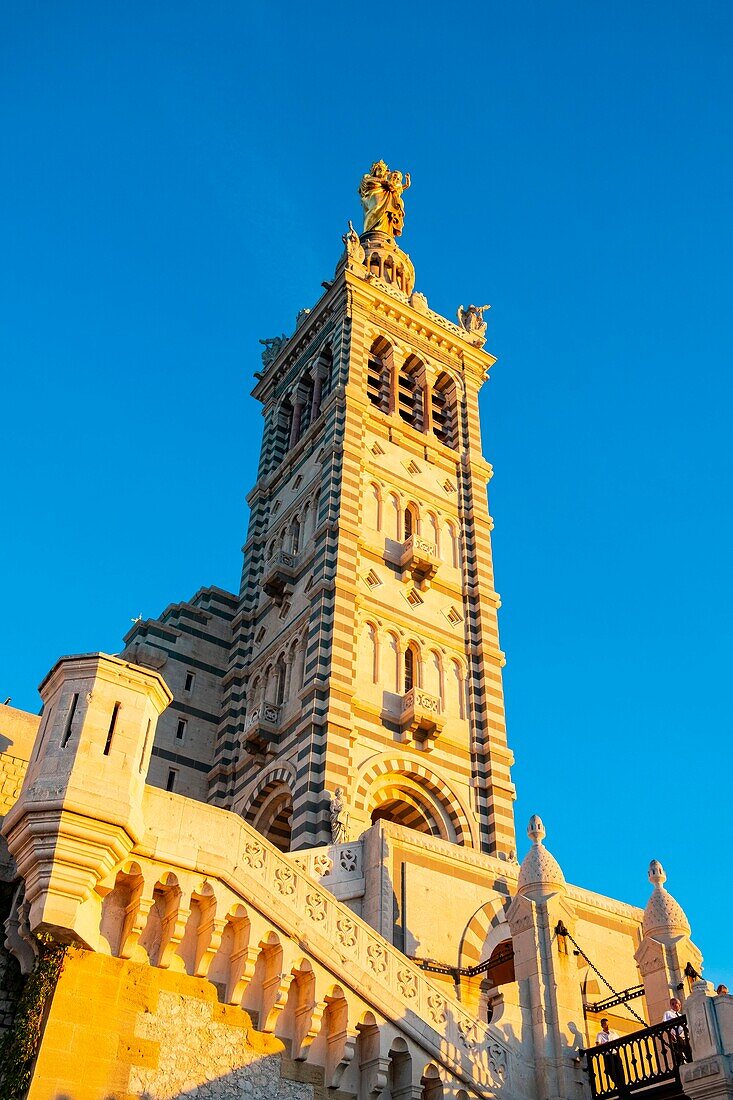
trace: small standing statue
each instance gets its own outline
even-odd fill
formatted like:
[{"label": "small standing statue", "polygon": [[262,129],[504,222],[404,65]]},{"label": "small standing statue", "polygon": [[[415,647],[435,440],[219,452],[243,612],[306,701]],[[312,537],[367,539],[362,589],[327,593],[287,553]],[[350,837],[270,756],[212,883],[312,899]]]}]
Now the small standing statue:
[{"label": "small standing statue", "polygon": [[355,230],[351,221],[348,221],[348,230],[342,237],[348,260],[353,263],[364,264],[365,252],[362,246],[358,235]]},{"label": "small standing statue", "polygon": [[348,835],[349,815],[346,809],[343,797],[343,789],[338,786],[330,798],[330,819],[332,843],[337,844],[346,843],[348,840]]},{"label": "small standing statue", "polygon": [[491,309],[490,305],[476,306],[472,304],[465,309],[462,305],[458,307],[457,316],[459,325],[471,336],[485,341],[487,327],[487,323],[483,318],[484,311]]},{"label": "small standing statue", "polygon": [[363,176],[360,184],[359,191],[364,212],[364,233],[381,232],[396,237],[401,235],[404,223],[404,204],[402,198],[403,191],[410,187],[411,182],[409,173],[405,174],[404,180],[401,172],[389,170],[387,164],[380,160],[372,165],[370,171]]}]

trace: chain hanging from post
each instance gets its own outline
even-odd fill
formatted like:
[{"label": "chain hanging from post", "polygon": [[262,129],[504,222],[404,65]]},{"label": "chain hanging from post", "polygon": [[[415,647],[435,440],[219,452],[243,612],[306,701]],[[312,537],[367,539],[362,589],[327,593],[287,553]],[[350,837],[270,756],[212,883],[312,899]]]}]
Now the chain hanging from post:
[{"label": "chain hanging from post", "polygon": [[626,1003],[622,996],[600,972],[567,929],[562,920],[560,920],[555,929],[556,935],[567,937],[592,970],[619,1000],[631,1015],[646,1028],[648,1023]]}]

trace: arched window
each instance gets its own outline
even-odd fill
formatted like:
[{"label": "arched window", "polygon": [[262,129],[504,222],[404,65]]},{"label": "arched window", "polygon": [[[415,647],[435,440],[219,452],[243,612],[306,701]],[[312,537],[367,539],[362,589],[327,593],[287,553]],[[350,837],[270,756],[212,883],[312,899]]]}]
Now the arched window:
[{"label": "arched window", "polygon": [[420,669],[420,663],[419,652],[415,643],[411,643],[406,649],[404,655],[404,683],[403,688],[405,695],[415,687],[419,687]]},{"label": "arched window", "polygon": [[400,506],[398,497],[394,493],[390,493],[386,502],[384,527],[386,536],[391,539],[398,541],[400,536],[399,531]]},{"label": "arched window", "polygon": [[375,483],[369,483],[366,489],[364,505],[364,517],[365,527],[378,532],[381,528],[381,508],[380,491],[379,486]]},{"label": "arched window", "polygon": [[386,670],[386,683],[387,689],[396,693],[400,693],[400,665],[398,640],[395,634],[390,632],[388,635],[388,646],[389,664]]},{"label": "arched window", "polygon": [[315,420],[319,415],[323,403],[330,393],[333,385],[333,354],[330,344],[326,344],[320,353],[313,372],[314,382],[314,389],[312,401],[311,420]]},{"label": "arched window", "polygon": [[451,708],[454,712],[454,716],[462,720],[466,718],[466,696],[464,672],[461,664],[456,659],[451,660],[450,694]]},{"label": "arched window", "polygon": [[293,555],[298,554],[300,547],[300,539],[301,527],[299,519],[295,517],[290,526],[290,550]]},{"label": "arched window", "polygon": [[314,384],[313,377],[309,374],[305,374],[302,378],[297,391],[296,399],[296,403],[301,405],[301,409],[298,438],[300,438],[304,435],[311,423],[313,410]]},{"label": "arched window", "polygon": [[399,372],[398,387],[398,408],[399,414],[403,421],[419,431],[424,429],[424,392],[422,379],[424,372],[424,367],[420,360],[411,354]]},{"label": "arched window", "polygon": [[456,387],[454,382],[447,373],[441,373],[433,388],[431,397],[432,413],[432,424],[433,432],[438,439],[447,446],[456,449],[458,445],[457,430],[457,414]]},{"label": "arched window", "polygon": [[280,655],[275,667],[275,703],[279,706],[284,702],[285,694],[287,667],[284,657]]},{"label": "arched window", "polygon": [[359,650],[359,672],[367,682],[378,683],[378,637],[376,629],[370,622],[363,627]]},{"label": "arched window", "polygon": [[287,396],[281,403],[276,417],[273,450],[273,457],[276,464],[282,461],[289,447],[293,423],[293,408],[290,400]]},{"label": "arched window", "polygon": [[426,677],[426,687],[429,692],[437,697],[441,702],[442,708],[443,694],[443,676],[441,656],[436,650],[431,650],[428,655]]},{"label": "arched window", "polygon": [[433,512],[429,513],[430,535],[435,548],[435,552],[438,557],[440,557],[440,524],[436,515]]},{"label": "arched window", "polygon": [[449,552],[447,556],[449,564],[456,568],[460,568],[460,562],[459,547],[457,530],[453,521],[447,521],[445,529],[448,542],[448,548]]},{"label": "arched window", "polygon": [[419,513],[417,507],[414,503],[409,503],[404,510],[404,541],[407,541],[414,534],[418,534],[419,518]]},{"label": "arched window", "polygon": [[367,369],[367,397],[372,405],[386,413],[390,411],[390,381],[392,370],[391,364],[392,356],[390,345],[381,337],[373,344],[369,354]]}]

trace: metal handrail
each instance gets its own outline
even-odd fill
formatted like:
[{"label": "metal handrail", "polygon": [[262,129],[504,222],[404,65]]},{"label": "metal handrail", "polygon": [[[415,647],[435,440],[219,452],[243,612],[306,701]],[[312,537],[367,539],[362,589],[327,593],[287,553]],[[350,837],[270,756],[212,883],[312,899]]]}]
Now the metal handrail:
[{"label": "metal handrail", "polygon": [[675,1081],[679,1087],[679,1065],[691,1059],[688,1027],[685,1015],[681,1015],[673,1020],[642,1029],[627,1036],[583,1050],[587,1060],[592,1096],[597,1100],[618,1096],[623,1097],[630,1096],[642,1089],[647,1090],[652,1085]]}]

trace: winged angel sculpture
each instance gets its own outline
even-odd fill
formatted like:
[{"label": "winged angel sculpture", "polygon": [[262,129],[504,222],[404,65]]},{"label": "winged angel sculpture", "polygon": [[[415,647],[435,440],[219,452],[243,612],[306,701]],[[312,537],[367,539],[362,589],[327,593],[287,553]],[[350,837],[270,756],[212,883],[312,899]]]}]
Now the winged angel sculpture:
[{"label": "winged angel sculpture", "polygon": [[476,306],[472,304],[465,309],[461,304],[459,307],[457,313],[458,324],[471,336],[483,340],[486,338],[487,323],[483,318],[484,311],[491,309],[490,305]]}]

